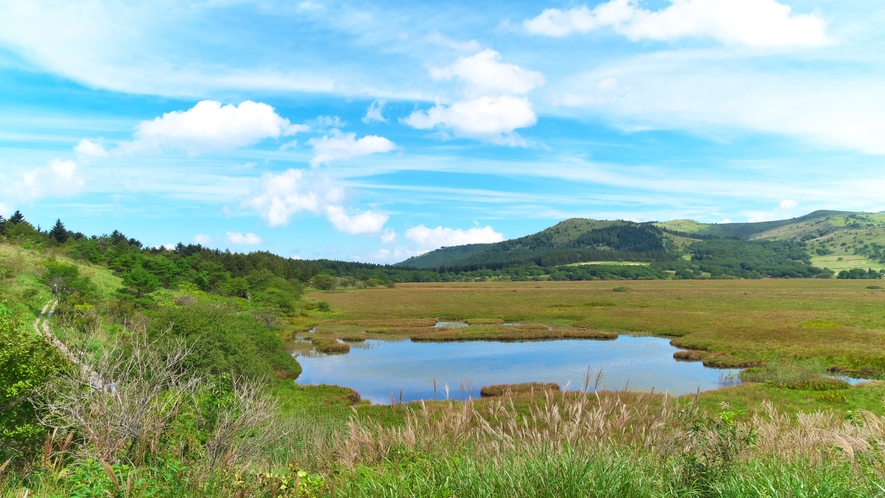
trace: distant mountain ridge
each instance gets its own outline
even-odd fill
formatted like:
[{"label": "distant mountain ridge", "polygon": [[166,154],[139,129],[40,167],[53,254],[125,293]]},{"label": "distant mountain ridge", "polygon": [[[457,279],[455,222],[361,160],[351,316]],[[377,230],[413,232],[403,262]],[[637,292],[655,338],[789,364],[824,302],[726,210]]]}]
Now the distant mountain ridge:
[{"label": "distant mountain ridge", "polygon": [[798,243],[805,247],[815,266],[837,269],[846,259],[879,269],[885,267],[879,260],[885,258],[885,214],[827,210],[819,210],[796,218],[752,223],[701,223],[691,220],[639,223],[617,220],[568,219],[538,233],[493,244],[478,244],[443,248],[397,263],[397,267],[449,270],[497,269],[513,265],[534,263],[539,266],[553,266],[583,262],[630,261],[645,262],[673,260],[688,256],[688,248],[693,242],[721,238],[739,239],[749,241],[774,241]]}]

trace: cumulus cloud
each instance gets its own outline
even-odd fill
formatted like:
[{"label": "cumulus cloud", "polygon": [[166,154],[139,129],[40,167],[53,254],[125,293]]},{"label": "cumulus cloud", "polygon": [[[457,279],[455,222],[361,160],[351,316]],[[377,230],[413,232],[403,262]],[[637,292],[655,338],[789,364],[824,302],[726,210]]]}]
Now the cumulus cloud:
[{"label": "cumulus cloud", "polygon": [[315,167],[338,160],[344,160],[372,154],[389,152],[397,148],[393,142],[384,137],[373,135],[367,135],[357,140],[354,132],[345,134],[337,130],[332,130],[331,136],[325,136],[321,138],[311,138],[307,143],[313,147],[315,156],[311,161],[311,166]]},{"label": "cumulus cloud", "polygon": [[253,233],[242,234],[241,232],[226,232],[226,241],[231,244],[240,245],[259,245],[264,243],[261,237]]},{"label": "cumulus cloud", "polygon": [[399,262],[415,256],[418,256],[429,251],[426,250],[422,250],[398,246],[391,249],[385,248],[367,255],[356,255],[356,259],[365,259],[378,262],[379,263],[388,263]]},{"label": "cumulus cloud", "polygon": [[349,216],[343,206],[345,198],[344,190],[327,178],[319,178],[304,170],[290,169],[280,174],[267,173],[263,175],[253,194],[243,202],[242,206],[254,209],[274,227],[287,225],[292,216],[300,212],[308,212],[313,214],[326,216],[335,229],[351,235],[379,235],[384,239],[390,238],[392,230],[383,228],[389,217],[387,215],[369,210]]},{"label": "cumulus cloud", "polygon": [[55,159],[50,162],[50,169],[55,176],[62,180],[69,181],[73,179],[77,169],[77,163],[71,160],[65,160]]},{"label": "cumulus cloud", "polygon": [[398,235],[393,229],[389,228],[385,228],[380,237],[381,241],[386,244],[392,243],[397,239]]},{"label": "cumulus cloud", "polygon": [[538,121],[531,102],[523,95],[544,83],[543,75],[536,71],[526,70],[514,64],[501,63],[499,54],[495,51],[488,49],[469,57],[463,57],[445,68],[430,68],[431,77],[438,80],[457,79],[465,98],[450,105],[437,104],[428,110],[416,110],[402,121],[415,129],[438,129],[443,137],[451,135],[510,146],[525,146],[526,142],[516,133],[516,129],[534,125]]},{"label": "cumulus cloud", "polygon": [[[462,229],[455,229],[439,226],[435,228],[429,228],[422,224],[407,230],[404,234],[407,244],[384,248],[371,254],[357,255],[356,259],[365,259],[382,263],[388,263],[397,262],[432,251],[438,248],[477,243],[491,243],[503,241],[505,237],[490,226],[470,228],[466,230]],[[388,243],[394,242],[396,235],[392,229],[385,229],[381,242]],[[389,236],[385,241],[385,235]]]},{"label": "cumulus cloud", "polygon": [[456,62],[444,68],[429,68],[432,77],[437,80],[446,80],[457,79],[463,86],[463,91],[467,97],[474,97],[484,95],[522,95],[544,84],[544,77],[540,72],[524,69],[514,64],[500,63],[500,54],[496,51],[487,49],[472,56],[459,58]]},{"label": "cumulus cloud", "polygon": [[406,124],[417,129],[434,129],[450,130],[454,135],[503,145],[524,146],[525,142],[514,130],[534,125],[538,121],[531,102],[525,97],[500,96],[498,97],[484,97],[456,102],[449,107],[439,104],[425,111],[415,111],[404,120]]},{"label": "cumulus cloud", "polygon": [[[345,212],[343,207],[339,206],[327,206],[325,210],[325,214],[334,227],[340,231],[352,235],[376,235],[382,232],[383,228],[389,217],[383,214],[373,212],[369,210],[349,217]],[[386,233],[381,236],[388,236]]]},{"label": "cumulus cloud", "polygon": [[204,234],[196,234],[193,239],[195,243],[200,245],[207,246],[211,244],[212,240],[211,236]]},{"label": "cumulus cloud", "polygon": [[826,33],[826,22],[815,14],[793,14],[791,7],[773,0],[671,0],[670,6],[654,12],[638,7],[637,0],[610,0],[591,9],[584,5],[566,10],[546,9],[538,16],[523,23],[524,28],[532,34],[560,37],[575,33],[585,33],[606,27],[610,28],[634,41],[647,40],[670,41],[686,37],[709,37],[729,45],[744,45],[763,48],[814,47],[833,43]]},{"label": "cumulus cloud", "polygon": [[150,121],[144,121],[137,125],[135,135],[136,141],[128,144],[128,148],[135,150],[156,147],[170,147],[182,149],[193,155],[213,151],[225,151],[254,144],[265,139],[292,135],[309,129],[308,125],[294,124],[277,114],[271,105],[246,100],[237,106],[231,104],[222,106],[221,102],[206,100],[197,103],[194,107],[186,111],[172,111]]},{"label": "cumulus cloud", "polygon": [[362,123],[379,122],[388,122],[388,119],[383,116],[383,111],[386,104],[386,101],[382,99],[378,100],[374,100],[367,110],[366,115],[362,119]]},{"label": "cumulus cloud", "polygon": [[465,230],[448,228],[440,226],[432,229],[422,224],[407,230],[404,234],[405,238],[414,242],[423,250],[429,251],[443,247],[480,243],[489,243],[500,242],[504,240],[503,234],[497,232],[490,226],[476,227]]},{"label": "cumulus cloud", "polygon": [[294,214],[304,211],[319,213],[323,205],[338,204],[344,200],[344,191],[339,187],[335,186],[328,180],[315,178],[298,169],[289,169],[279,174],[267,173],[262,176],[256,189],[250,197],[242,202],[242,206],[251,208],[258,211],[260,215],[266,219],[271,227],[286,225]]},{"label": "cumulus cloud", "polygon": [[0,185],[0,192],[7,202],[28,202],[45,198],[68,197],[81,193],[85,185],[85,181],[79,173],[78,164],[72,160],[53,159],[47,166],[22,170],[19,177],[5,185]]},{"label": "cumulus cloud", "polygon": [[778,206],[782,209],[791,209],[795,208],[799,205],[796,201],[792,200],[783,200]]},{"label": "cumulus cloud", "polygon": [[108,153],[105,148],[101,144],[93,142],[87,139],[82,139],[74,149],[74,150],[79,156],[84,158],[107,157]]}]

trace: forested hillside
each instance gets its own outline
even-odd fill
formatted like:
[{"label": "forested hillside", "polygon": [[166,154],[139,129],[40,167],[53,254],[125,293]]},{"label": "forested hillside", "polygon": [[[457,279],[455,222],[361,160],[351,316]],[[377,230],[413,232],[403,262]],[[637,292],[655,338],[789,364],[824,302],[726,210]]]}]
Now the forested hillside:
[{"label": "forested hillside", "polygon": [[[831,211],[819,211],[789,220],[754,223],[703,224],[686,219],[662,223],[641,223],[576,219],[567,220],[539,233],[490,245],[462,253],[448,248],[412,258],[397,265],[435,269],[444,274],[481,274],[488,277],[505,275],[514,279],[537,278],[565,279],[724,278],[798,278],[802,277],[881,278],[885,265],[885,215]],[[649,263],[641,266],[617,264],[624,262]],[[592,264],[574,266],[577,262]]]},{"label": "forested hillside", "polygon": [[675,247],[660,230],[651,225],[619,221],[604,221],[571,219],[560,223],[539,233],[490,245],[468,254],[460,254],[449,249],[436,251],[405,261],[399,265],[409,264],[427,268],[434,267],[446,271],[470,271],[482,269],[496,270],[515,265],[532,264],[543,267],[555,266],[585,261],[661,261],[673,259],[679,256]]}]

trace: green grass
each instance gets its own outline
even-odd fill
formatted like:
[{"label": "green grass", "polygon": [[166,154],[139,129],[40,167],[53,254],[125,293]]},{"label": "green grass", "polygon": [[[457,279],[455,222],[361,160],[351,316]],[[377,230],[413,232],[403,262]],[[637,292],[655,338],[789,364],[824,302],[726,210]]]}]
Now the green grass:
[{"label": "green grass", "polygon": [[828,268],[836,272],[858,268],[865,270],[871,268],[877,271],[885,268],[885,265],[879,263],[863,256],[843,253],[841,255],[837,254],[822,256],[813,256],[811,259],[812,265],[821,268]]},{"label": "green grass", "polygon": [[626,266],[648,266],[651,264],[647,262],[638,262],[616,261],[592,261],[590,262],[584,262],[574,263],[564,266],[599,265]]},{"label": "green grass", "polygon": [[[880,381],[859,384],[848,388],[830,391],[791,389],[768,383],[752,383],[701,393],[699,400],[701,408],[713,414],[725,403],[733,410],[743,416],[749,416],[766,401],[775,401],[779,409],[792,416],[801,413],[808,413],[820,410],[835,413],[842,417],[862,409],[877,414],[885,414],[883,403],[885,396],[885,382]],[[826,393],[838,393],[834,398]]]},{"label": "green grass", "polygon": [[378,468],[360,467],[339,477],[338,494],[356,497],[397,497],[401,496],[476,497],[504,496],[513,497],[674,497],[729,496],[866,497],[884,496],[876,474],[857,475],[848,463],[834,462],[811,466],[801,458],[789,460],[777,459],[757,460],[736,464],[724,475],[709,485],[683,478],[684,473],[677,459],[662,465],[650,456],[631,451],[608,449],[592,454],[578,452],[546,453],[531,456],[522,453],[501,455],[500,459],[489,461],[469,457],[443,459],[419,454],[401,463]]}]

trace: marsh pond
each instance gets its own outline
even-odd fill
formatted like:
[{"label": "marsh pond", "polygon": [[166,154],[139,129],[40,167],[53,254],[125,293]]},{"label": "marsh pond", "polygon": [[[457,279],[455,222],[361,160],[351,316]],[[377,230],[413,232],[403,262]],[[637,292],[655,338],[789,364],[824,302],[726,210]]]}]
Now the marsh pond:
[{"label": "marsh pond", "polygon": [[679,395],[719,388],[726,376],[737,377],[738,369],[714,369],[705,367],[699,362],[681,362],[673,359],[673,353],[678,350],[669,344],[669,340],[655,337],[634,337],[621,335],[615,340],[555,340],[524,342],[426,342],[369,340],[342,355],[302,355],[297,358],[303,369],[297,384],[330,384],[352,388],[372,403],[390,403],[392,398],[406,402],[424,399],[443,399],[447,397],[456,399],[479,398],[481,386],[533,382],[554,382],[571,390],[583,389],[588,368],[593,372],[603,372],[598,389],[666,392]]}]

